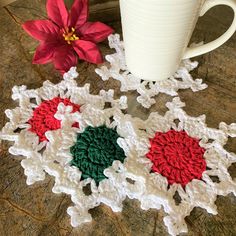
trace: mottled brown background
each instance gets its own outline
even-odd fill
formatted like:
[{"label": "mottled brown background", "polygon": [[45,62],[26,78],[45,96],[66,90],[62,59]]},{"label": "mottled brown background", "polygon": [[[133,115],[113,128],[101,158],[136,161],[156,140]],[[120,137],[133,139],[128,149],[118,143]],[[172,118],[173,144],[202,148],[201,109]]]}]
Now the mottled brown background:
[{"label": "mottled brown background", "polygon": [[[38,235],[47,236],[70,236],[80,235],[85,236],[121,236],[125,235],[138,236],[147,236],[151,235],[160,236],[168,235],[162,220],[164,213],[156,210],[142,211],[137,201],[125,200],[123,213],[114,214],[109,207],[103,206],[91,210],[94,221],[74,230],[70,225],[69,217],[66,213],[66,209],[71,203],[69,197],[63,194],[59,195],[52,194],[53,179],[49,177],[43,182],[28,187],[25,183],[25,177],[19,162],[21,158],[12,156],[8,154],[9,143],[3,141],[0,146],[0,236],[34,236]],[[43,81],[48,80],[58,83],[61,79],[59,74],[55,72],[52,65],[31,65],[32,51],[38,44],[22,31],[20,23],[30,19],[42,18],[45,14],[45,0],[19,0],[3,8],[0,8],[0,128],[4,125],[7,120],[3,113],[6,108],[13,108],[18,104],[11,100],[11,87],[24,84],[31,88],[36,88],[42,85]],[[203,114],[207,114],[207,124],[211,127],[218,127],[219,122],[223,121],[229,124],[236,121],[236,35],[224,45],[213,52],[197,58],[200,63],[200,67],[193,72],[193,76],[203,78],[205,83],[209,85],[208,89],[194,94],[192,91],[188,90],[180,92],[180,97],[186,104],[186,110],[190,115],[197,116]],[[232,195],[225,197],[219,197],[216,202],[219,213],[216,217],[209,214],[204,210],[196,208],[186,220],[190,231],[187,235],[220,236],[236,236],[236,198]],[[232,21],[233,15],[231,10],[226,7],[217,7],[211,11],[199,21],[192,41],[211,41],[223,33]],[[108,22],[117,32],[121,32],[121,28],[119,18],[118,1],[92,0],[91,5],[91,19]],[[94,72],[95,66],[82,61],[78,68],[80,75],[79,84],[91,83],[91,93],[96,93],[101,89],[114,88],[118,97],[122,94],[118,91],[119,83],[111,80],[103,83]],[[165,95],[157,96],[158,102],[150,111],[139,106],[135,100],[136,92],[128,93],[130,107],[128,113],[145,119],[151,111],[159,110],[162,114],[165,110],[165,103],[172,99]],[[227,150],[236,152],[236,139],[230,139],[227,145]],[[100,45],[104,54],[111,51],[105,42]],[[231,175],[236,177],[235,166],[231,166],[230,171]]]}]

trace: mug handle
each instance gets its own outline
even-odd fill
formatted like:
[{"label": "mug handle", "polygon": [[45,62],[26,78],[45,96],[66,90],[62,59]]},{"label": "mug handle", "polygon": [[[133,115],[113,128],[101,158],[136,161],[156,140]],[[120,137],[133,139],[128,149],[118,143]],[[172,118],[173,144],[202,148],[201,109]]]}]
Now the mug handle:
[{"label": "mug handle", "polygon": [[202,16],[211,8],[217,5],[226,5],[232,8],[234,12],[234,19],[229,29],[221,36],[217,39],[209,43],[196,47],[191,48],[187,48],[187,49],[183,57],[183,59],[186,59],[201,55],[211,51],[217,48],[222,45],[233,35],[236,30],[236,1],[234,0],[206,0],[202,7],[202,9],[200,15],[201,16]]}]

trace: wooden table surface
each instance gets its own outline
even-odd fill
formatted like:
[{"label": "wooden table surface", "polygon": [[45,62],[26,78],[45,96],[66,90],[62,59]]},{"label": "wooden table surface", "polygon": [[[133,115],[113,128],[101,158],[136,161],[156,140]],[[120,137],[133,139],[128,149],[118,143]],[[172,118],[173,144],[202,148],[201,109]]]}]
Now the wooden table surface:
[{"label": "wooden table surface", "polygon": [[[70,219],[66,212],[67,207],[71,204],[69,197],[63,194],[59,195],[52,194],[51,190],[54,182],[51,177],[47,177],[45,181],[30,186],[26,185],[23,170],[20,165],[21,157],[14,157],[8,153],[9,142],[1,142],[0,148],[0,235],[5,236],[31,235],[54,236],[59,235],[63,236],[76,235],[86,236],[93,235],[111,236],[129,235],[142,236],[155,235],[160,236],[168,234],[163,223],[164,212],[153,210],[145,211],[141,210],[137,201],[127,199],[124,203],[123,213],[116,214],[109,208],[103,205],[92,210],[93,222],[85,225],[80,228],[74,229],[70,226]],[[55,82],[61,81],[61,76],[54,70],[52,65],[31,65],[32,56],[30,52],[38,43],[26,35],[21,28],[20,23],[30,19],[42,18],[45,14],[45,1],[35,0],[20,0],[4,8],[0,8],[0,124],[1,128],[7,121],[3,111],[8,108],[13,108],[18,104],[11,100],[11,90],[13,86],[25,84],[30,88],[39,88],[46,79]],[[186,104],[186,110],[189,115],[196,116],[206,113],[208,126],[217,128],[219,123],[223,121],[229,124],[236,121],[236,34],[223,46],[213,52],[197,58],[201,65],[193,73],[194,77],[202,77],[209,87],[204,91],[193,93],[190,89],[179,93],[181,98]],[[186,220],[190,232],[186,235],[225,236],[236,235],[236,198],[232,195],[225,197],[218,197],[217,203],[219,215],[215,216],[207,214],[205,210],[196,208]],[[232,21],[233,15],[230,9],[223,7],[217,7],[211,11],[199,21],[193,36],[193,41],[211,41],[223,33]],[[78,69],[80,73],[79,86],[91,82],[91,92],[95,94],[102,89],[115,89],[117,97],[122,94],[119,90],[119,83],[112,80],[104,82],[94,73],[95,66],[84,62],[79,64]],[[94,0],[92,8],[92,19],[108,21],[120,34],[121,30],[120,21],[115,21],[119,15],[117,1],[98,1]],[[130,106],[128,112],[133,115],[146,118],[151,111],[158,111],[162,114],[165,110],[165,103],[173,98],[165,95],[157,96],[158,102],[150,110],[146,110],[136,103],[136,92],[126,93],[129,99]],[[236,152],[236,139],[230,139],[225,149]],[[100,45],[104,54],[111,52],[106,42]],[[230,168],[231,175],[236,178],[236,165]],[[108,2],[104,6],[102,2]]]}]

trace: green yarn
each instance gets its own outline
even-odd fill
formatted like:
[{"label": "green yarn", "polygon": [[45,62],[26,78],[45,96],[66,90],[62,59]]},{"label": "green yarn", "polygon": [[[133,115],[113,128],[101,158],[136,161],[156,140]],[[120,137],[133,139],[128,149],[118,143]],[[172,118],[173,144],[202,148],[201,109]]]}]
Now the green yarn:
[{"label": "green yarn", "polygon": [[119,136],[116,131],[116,130],[105,127],[107,126],[93,127],[90,126],[85,129],[85,131],[77,136],[77,140],[74,146],[70,147],[70,151],[73,157],[70,165],[75,166],[82,172],[82,179],[90,178],[94,179],[97,184],[102,180],[107,177],[102,173],[105,169],[111,166],[114,160],[118,160],[123,163],[125,158],[125,154],[122,148],[117,144],[117,140]]}]

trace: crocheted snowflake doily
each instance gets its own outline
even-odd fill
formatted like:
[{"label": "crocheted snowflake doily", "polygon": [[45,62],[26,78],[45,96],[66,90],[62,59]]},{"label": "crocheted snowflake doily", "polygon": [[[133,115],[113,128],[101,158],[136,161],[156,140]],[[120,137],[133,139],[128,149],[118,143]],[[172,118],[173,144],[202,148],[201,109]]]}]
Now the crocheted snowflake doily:
[{"label": "crocheted snowflake doily", "polygon": [[[56,114],[61,112],[63,105],[66,106],[65,112],[70,112],[72,117],[83,111],[84,107],[89,103],[91,107],[95,107],[99,109],[103,109],[106,103],[110,103],[113,110],[114,109],[127,109],[127,98],[124,96],[118,100],[114,100],[113,97],[114,91],[110,90],[106,92],[102,90],[99,95],[91,95],[89,92],[89,84],[87,84],[83,87],[78,87],[75,79],[78,75],[75,68],[71,68],[69,72],[64,74],[64,78],[59,84],[54,84],[49,81],[44,82],[42,87],[34,90],[29,90],[24,86],[16,86],[11,90],[13,91],[12,98],[14,100],[18,100],[19,106],[12,110],[8,109],[5,112],[10,121],[3,127],[0,133],[0,139],[6,140],[15,142],[9,149],[9,152],[14,155],[21,155],[27,157],[20,162],[27,177],[26,181],[28,185],[32,184],[38,181],[45,179],[45,173],[44,168],[48,163],[50,158],[42,154],[49,148],[48,142],[50,135],[48,132],[53,131],[57,133],[66,123],[57,119]],[[72,129],[76,129],[82,125],[75,121],[72,125]]]},{"label": "crocheted snowflake doily", "polygon": [[34,90],[28,90],[26,86],[14,87],[12,98],[19,101],[19,107],[5,112],[10,121],[3,128],[0,134],[0,138],[15,142],[9,150],[13,155],[22,155],[26,158],[21,162],[27,177],[27,185],[45,179],[45,172],[55,177],[55,184],[52,190],[55,193],[64,193],[69,194],[74,205],[68,208],[67,212],[71,217],[71,224],[75,227],[92,220],[89,210],[103,203],[111,207],[114,212],[122,211],[122,203],[127,196],[132,199],[138,199],[141,203],[141,208],[145,210],[152,208],[158,209],[163,208],[167,215],[164,220],[170,234],[175,235],[188,231],[184,218],[190,214],[194,207],[200,207],[206,209],[209,213],[217,214],[215,202],[218,195],[236,194],[236,183],[229,174],[228,169],[236,160],[236,155],[225,150],[224,147],[229,137],[236,137],[236,124],[228,125],[222,122],[218,129],[208,128],[205,122],[205,116],[193,117],[187,115],[183,108],[185,104],[181,102],[179,98],[174,98],[172,102],[167,103],[168,110],[164,116],[152,112],[146,121],[122,113],[122,110],[127,108],[127,97],[122,97],[115,101],[113,97],[113,89],[107,92],[102,90],[99,95],[90,95],[89,90],[89,85],[78,87],[75,79],[78,75],[73,67],[69,72],[64,75],[64,80],[57,84],[46,81],[41,88]]},{"label": "crocheted snowflake doily", "polygon": [[[53,188],[53,193],[65,193],[71,195],[71,199],[74,205],[68,208],[67,212],[71,217],[71,224],[75,227],[92,220],[89,210],[103,203],[110,207],[114,212],[118,212],[122,210],[122,203],[127,196],[126,189],[116,185],[120,182],[118,178],[123,178],[123,173],[119,174],[119,168],[124,169],[124,165],[129,159],[129,153],[122,149],[120,143],[123,140],[131,145],[133,135],[130,134],[132,125],[129,120],[123,120],[121,109],[113,108],[101,109],[87,104],[80,113],[71,114],[72,106],[68,111],[68,106],[61,104],[55,117],[65,124],[62,128],[54,132],[48,132],[47,135],[49,142],[47,150],[43,153],[43,159],[50,161],[45,167],[46,172],[55,178],[55,184]],[[116,177],[109,178],[108,173],[116,173]],[[79,123],[79,127],[73,127],[73,123]],[[139,143],[136,138],[136,145],[143,145]],[[121,184],[125,185],[126,181]]]},{"label": "crocheted snowflake doily", "polygon": [[[167,214],[164,221],[171,235],[177,235],[183,232],[187,232],[187,226],[184,219],[190,214],[194,207],[200,207],[205,209],[212,214],[217,214],[215,202],[218,195],[226,195],[230,193],[236,194],[236,182],[231,177],[228,170],[232,163],[236,163],[236,155],[225,150],[224,147],[229,137],[236,137],[236,123],[229,125],[220,122],[219,129],[208,128],[205,122],[205,115],[196,118],[189,116],[182,108],[186,105],[176,97],[165,106],[169,109],[163,117],[157,113],[151,113],[149,117],[145,122],[137,118],[131,122],[129,127],[123,126],[122,130],[130,133],[130,137],[129,141],[122,139],[118,140],[121,147],[125,150],[126,156],[129,156],[124,165],[113,171],[106,171],[106,176],[116,181],[116,186],[120,186],[120,191],[125,191],[128,196],[132,199],[138,199],[141,203],[141,208],[145,210],[152,208],[159,209],[162,207]],[[120,118],[120,127],[133,119],[128,115],[124,115]]]},{"label": "crocheted snowflake doily", "polygon": [[164,93],[171,96],[176,96],[178,95],[177,91],[181,89],[187,89],[191,88],[193,92],[203,90],[208,87],[206,84],[202,83],[202,79],[193,79],[190,73],[193,70],[198,66],[198,62],[192,62],[189,60],[184,60],[181,65],[179,69],[174,76],[166,80],[157,82],[152,82],[144,81],[136,77],[129,72],[126,65],[125,58],[125,51],[123,43],[120,39],[120,35],[117,34],[109,36],[109,44],[110,48],[115,49],[116,53],[106,56],[106,60],[111,64],[108,66],[105,65],[100,68],[95,70],[98,75],[105,81],[111,78],[120,81],[121,85],[120,91],[125,92],[132,90],[136,90],[138,93],[137,101],[145,108],[149,108],[156,103],[154,97],[160,93]]}]

